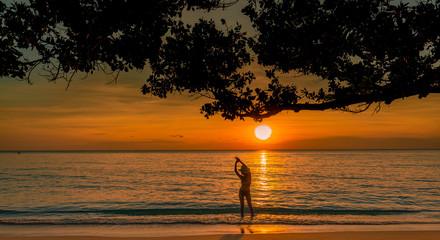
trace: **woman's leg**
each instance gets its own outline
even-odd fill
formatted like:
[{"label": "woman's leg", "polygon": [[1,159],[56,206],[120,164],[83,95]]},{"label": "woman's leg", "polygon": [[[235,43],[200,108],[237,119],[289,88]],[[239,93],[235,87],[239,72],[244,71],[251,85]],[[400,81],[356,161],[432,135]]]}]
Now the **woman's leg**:
[{"label": "woman's leg", "polygon": [[240,189],[239,193],[240,205],[241,218],[244,218],[244,195],[242,191]]},{"label": "woman's leg", "polygon": [[251,214],[251,218],[252,216],[253,218],[254,214],[252,203],[251,196],[250,192],[247,192],[246,195],[247,204],[248,204]]}]

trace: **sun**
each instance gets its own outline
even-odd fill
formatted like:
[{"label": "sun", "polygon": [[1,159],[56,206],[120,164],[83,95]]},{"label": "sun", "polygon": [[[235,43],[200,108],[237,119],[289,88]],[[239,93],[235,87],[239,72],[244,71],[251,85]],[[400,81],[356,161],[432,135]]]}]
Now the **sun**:
[{"label": "sun", "polygon": [[270,137],[272,132],[271,128],[268,125],[262,124],[258,126],[257,126],[254,131],[257,138],[261,140],[265,140],[269,138]]}]

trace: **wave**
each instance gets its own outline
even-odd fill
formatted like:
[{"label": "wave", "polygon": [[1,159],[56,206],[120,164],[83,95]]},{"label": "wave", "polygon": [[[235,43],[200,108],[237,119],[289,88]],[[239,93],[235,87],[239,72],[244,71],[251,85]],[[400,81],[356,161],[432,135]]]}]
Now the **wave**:
[{"label": "wave", "polygon": [[[239,212],[239,208],[165,208],[161,209],[92,209],[70,210],[43,210],[31,211],[9,210],[0,210],[0,214],[25,215],[67,215],[86,214],[109,215],[141,216],[177,215],[207,215],[230,214]],[[284,215],[368,215],[372,216],[385,215],[413,214],[423,212],[440,212],[440,210],[437,211],[433,210],[427,210],[385,209],[302,209],[280,208],[281,207],[274,208],[254,207],[255,211],[261,214]]]},{"label": "wave", "polygon": [[260,220],[258,217],[250,221],[241,221],[238,216],[228,216],[203,218],[188,216],[181,218],[174,216],[173,217],[163,218],[96,218],[86,219],[76,218],[58,219],[0,219],[0,226],[3,225],[158,225],[179,224],[183,224],[222,225],[220,224],[229,225],[249,224],[262,225],[387,225],[410,224],[440,224],[440,221],[410,221],[388,220],[384,221],[376,220],[347,220],[315,219],[278,218],[263,216]]},{"label": "wave", "polygon": [[[63,209],[56,209],[12,210],[0,210],[0,225],[70,225],[87,224],[119,225],[142,224],[240,224],[239,208],[233,207],[227,207],[225,208],[174,208],[152,209],[83,209],[79,210]],[[440,210],[419,210],[397,209],[295,209],[278,207],[274,208],[256,207],[254,211],[258,214],[253,220],[254,224],[318,225],[336,224],[365,225],[408,224],[440,224]]]}]

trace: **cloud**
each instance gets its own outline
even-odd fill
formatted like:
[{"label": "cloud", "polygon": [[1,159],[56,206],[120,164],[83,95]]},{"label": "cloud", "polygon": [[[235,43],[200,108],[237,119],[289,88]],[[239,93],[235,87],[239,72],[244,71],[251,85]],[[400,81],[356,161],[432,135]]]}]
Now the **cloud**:
[{"label": "cloud", "polygon": [[182,138],[185,136],[178,134],[174,135],[170,135],[168,136],[178,138]]}]

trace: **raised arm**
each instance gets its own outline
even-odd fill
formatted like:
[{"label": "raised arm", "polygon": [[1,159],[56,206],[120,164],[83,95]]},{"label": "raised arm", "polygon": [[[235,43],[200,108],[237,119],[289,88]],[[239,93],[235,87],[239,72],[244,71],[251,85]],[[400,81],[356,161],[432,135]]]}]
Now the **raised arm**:
[{"label": "raised arm", "polygon": [[238,159],[239,162],[246,167],[247,167],[246,163],[245,165],[244,162],[242,162],[237,156],[236,159]]},{"label": "raised arm", "polygon": [[237,163],[242,161],[237,157],[235,157],[236,160],[234,170],[237,176],[241,178],[243,176],[238,172],[237,167]]},{"label": "raised arm", "polygon": [[236,161],[236,163],[239,162],[246,167],[247,167],[246,163],[245,165],[244,162],[243,162],[237,157],[235,157]]}]

